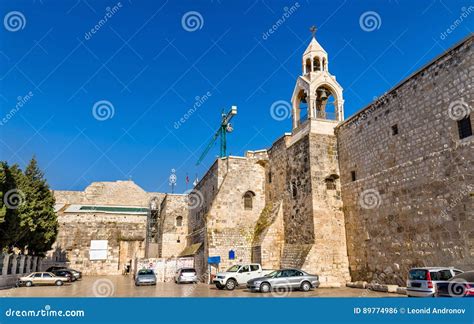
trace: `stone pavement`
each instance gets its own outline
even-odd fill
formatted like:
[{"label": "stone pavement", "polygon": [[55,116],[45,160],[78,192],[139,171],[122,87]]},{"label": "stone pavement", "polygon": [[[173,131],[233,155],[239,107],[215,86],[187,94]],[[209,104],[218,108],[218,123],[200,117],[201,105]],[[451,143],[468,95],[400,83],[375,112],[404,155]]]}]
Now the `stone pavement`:
[{"label": "stone pavement", "polygon": [[61,287],[51,286],[46,286],[24,287],[0,290],[0,297],[110,297],[224,297],[332,297],[406,297],[401,295],[381,292],[376,292],[363,289],[347,288],[322,288],[314,289],[308,292],[295,291],[287,292],[274,292],[270,294],[253,293],[244,288],[231,291],[216,289],[214,285],[201,284],[188,284],[178,285],[174,283],[159,283],[155,286],[145,286],[135,287],[132,277],[120,276],[86,276],[81,280]]}]

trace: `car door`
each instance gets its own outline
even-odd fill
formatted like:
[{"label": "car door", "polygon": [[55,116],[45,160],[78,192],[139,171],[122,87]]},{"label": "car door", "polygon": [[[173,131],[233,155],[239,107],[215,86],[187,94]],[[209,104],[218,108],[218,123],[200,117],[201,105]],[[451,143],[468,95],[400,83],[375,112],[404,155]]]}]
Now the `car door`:
[{"label": "car door", "polygon": [[251,266],[250,264],[250,279],[255,279],[253,278],[261,277],[262,275],[260,270],[260,266],[256,264],[252,264]]},{"label": "car door", "polygon": [[281,287],[287,287],[291,285],[291,284],[289,281],[289,276],[290,274],[288,270],[283,270],[278,272],[272,281],[272,287],[276,288]]},{"label": "car door", "polygon": [[247,283],[247,281],[251,279],[250,276],[251,274],[249,265],[247,265],[240,268],[237,274],[237,278],[238,284],[242,284]]},{"label": "car door", "polygon": [[53,282],[54,278],[50,273],[43,273],[42,278],[42,284],[51,284]]},{"label": "car door", "polygon": [[42,273],[36,273],[32,276],[32,280],[33,284],[41,284],[42,282]]},{"label": "car door", "polygon": [[296,270],[290,270],[288,279],[291,287],[294,288],[298,288],[301,286],[301,282],[303,278],[304,274],[300,271]]}]

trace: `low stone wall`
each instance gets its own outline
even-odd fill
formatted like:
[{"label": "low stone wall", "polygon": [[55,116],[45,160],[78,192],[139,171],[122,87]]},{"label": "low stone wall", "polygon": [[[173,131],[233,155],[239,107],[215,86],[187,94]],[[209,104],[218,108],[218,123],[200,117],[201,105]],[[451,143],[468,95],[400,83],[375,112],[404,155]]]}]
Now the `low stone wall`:
[{"label": "low stone wall", "polygon": [[38,257],[11,253],[12,254],[4,253],[0,255],[0,289],[7,288],[14,286],[16,282],[18,277],[23,276],[31,272],[44,270],[43,267],[42,258]]}]

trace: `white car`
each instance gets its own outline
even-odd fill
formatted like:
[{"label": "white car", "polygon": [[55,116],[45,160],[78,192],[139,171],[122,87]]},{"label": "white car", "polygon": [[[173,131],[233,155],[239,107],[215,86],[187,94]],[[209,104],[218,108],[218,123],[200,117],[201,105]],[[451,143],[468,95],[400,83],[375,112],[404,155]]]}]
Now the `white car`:
[{"label": "white car", "polygon": [[225,288],[229,290],[233,290],[240,285],[246,285],[249,280],[265,276],[265,275],[270,273],[274,270],[263,270],[260,264],[255,263],[253,264],[245,264],[235,265],[231,267],[225,272],[218,272],[213,282],[217,288],[221,290]]},{"label": "white car", "polygon": [[446,282],[453,277],[463,272],[463,271],[450,267],[423,267],[421,268],[414,268],[410,270],[408,274],[407,287],[406,289],[408,297],[432,297],[436,295],[436,290],[437,284],[445,283]]}]

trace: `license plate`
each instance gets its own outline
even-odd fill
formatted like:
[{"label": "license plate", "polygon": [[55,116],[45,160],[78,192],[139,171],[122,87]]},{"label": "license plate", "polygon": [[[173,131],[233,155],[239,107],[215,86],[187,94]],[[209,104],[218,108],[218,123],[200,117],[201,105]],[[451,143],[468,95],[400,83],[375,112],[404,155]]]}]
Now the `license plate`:
[{"label": "license plate", "polygon": [[412,283],[411,286],[416,288],[420,288],[421,287],[421,283]]}]

